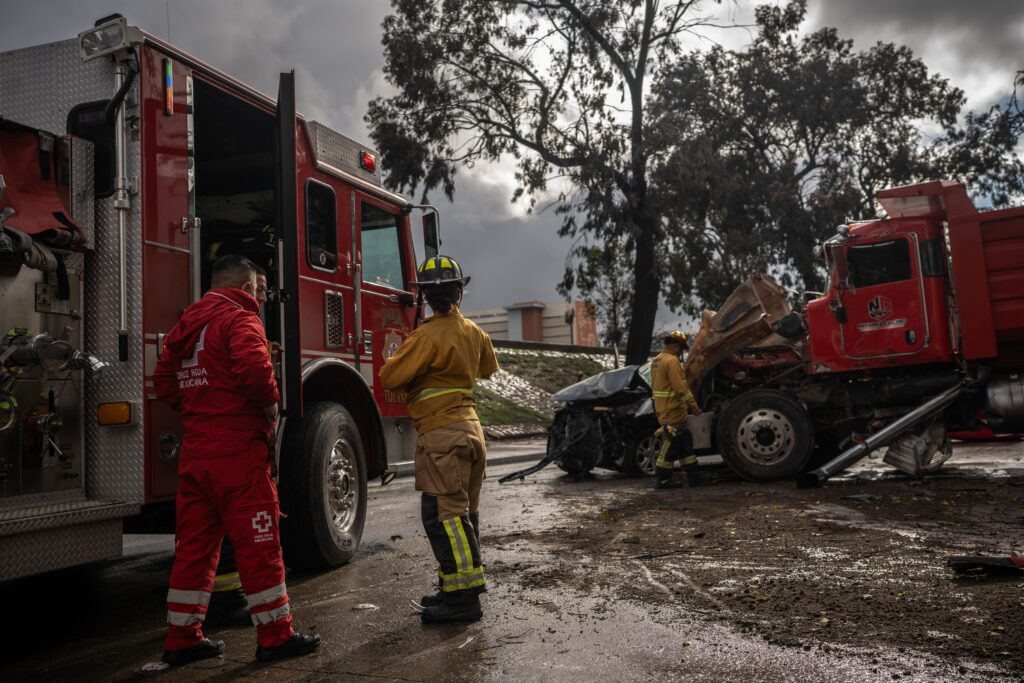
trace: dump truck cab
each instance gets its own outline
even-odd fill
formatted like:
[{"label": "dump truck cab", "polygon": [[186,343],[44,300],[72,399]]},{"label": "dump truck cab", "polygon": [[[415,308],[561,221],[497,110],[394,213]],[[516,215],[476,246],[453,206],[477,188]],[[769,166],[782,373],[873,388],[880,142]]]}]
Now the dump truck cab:
[{"label": "dump truck cab", "polygon": [[882,219],[845,226],[822,247],[830,275],[828,287],[823,296],[807,304],[806,317],[809,334],[810,373],[832,373],[907,365],[951,362],[955,350],[949,312],[948,260],[942,219],[933,215]]}]

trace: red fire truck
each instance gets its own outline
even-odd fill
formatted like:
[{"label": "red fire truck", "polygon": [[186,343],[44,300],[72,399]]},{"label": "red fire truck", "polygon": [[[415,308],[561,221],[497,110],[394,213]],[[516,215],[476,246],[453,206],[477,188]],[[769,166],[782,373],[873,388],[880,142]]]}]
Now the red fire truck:
[{"label": "red fire truck", "polygon": [[410,224],[412,209],[423,209],[426,251],[436,251],[436,213],[383,189],[374,151],[295,112],[294,75],[282,73],[276,101],[114,15],[70,40],[0,54],[0,323],[4,332],[0,354],[0,580],[120,556],[123,521],[158,520],[174,498],[181,426],[176,413],[153,397],[152,376],[165,334],[208,285],[210,264],[219,254],[242,253],[267,271],[273,294],[263,314],[269,341],[281,345],[278,375],[283,400],[277,445],[286,552],[292,564],[336,566],[348,561],[358,548],[365,518],[367,479],[389,476],[388,462],[410,457],[415,436],[401,397],[383,390],[377,378],[380,366],[413,328],[417,303],[410,289],[416,262]]}]

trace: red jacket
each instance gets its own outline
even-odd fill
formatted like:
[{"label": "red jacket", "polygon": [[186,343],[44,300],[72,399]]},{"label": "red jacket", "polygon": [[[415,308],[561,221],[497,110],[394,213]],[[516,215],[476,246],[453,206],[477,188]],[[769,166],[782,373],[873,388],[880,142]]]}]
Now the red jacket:
[{"label": "red jacket", "polygon": [[177,324],[166,337],[163,352],[154,374],[154,384],[158,398],[172,405],[182,415],[185,431],[182,458],[233,455],[250,448],[254,438],[268,438],[271,425],[263,410],[278,401],[279,396],[266,343],[265,331],[258,315],[259,305],[253,297],[239,289],[214,289],[207,292],[200,301],[188,307]]}]

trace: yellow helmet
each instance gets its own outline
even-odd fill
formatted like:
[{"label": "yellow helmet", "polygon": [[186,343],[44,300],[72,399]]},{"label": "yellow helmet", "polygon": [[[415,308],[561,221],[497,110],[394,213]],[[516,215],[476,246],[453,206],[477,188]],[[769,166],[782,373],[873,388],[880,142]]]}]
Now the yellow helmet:
[{"label": "yellow helmet", "polygon": [[664,344],[678,344],[685,347],[688,347],[688,340],[686,334],[678,330],[674,330],[664,335],[662,340]]},{"label": "yellow helmet", "polygon": [[417,280],[411,284],[420,287],[439,285],[449,283],[457,283],[464,286],[469,283],[470,277],[464,275],[460,266],[452,257],[439,254],[424,261],[419,267],[417,273]]}]

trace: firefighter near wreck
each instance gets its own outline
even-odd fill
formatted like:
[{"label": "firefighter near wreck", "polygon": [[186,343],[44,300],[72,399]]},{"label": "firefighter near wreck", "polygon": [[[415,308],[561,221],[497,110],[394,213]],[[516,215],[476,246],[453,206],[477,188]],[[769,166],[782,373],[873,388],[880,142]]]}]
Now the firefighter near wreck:
[{"label": "firefighter near wreck", "polygon": [[168,629],[163,660],[174,666],[224,653],[223,643],[203,637],[202,625],[211,594],[222,540],[226,534],[234,547],[240,580],[257,633],[257,658],[263,662],[308,653],[319,647],[319,636],[293,633],[279,534],[280,513],[276,488],[270,473],[270,445],[280,399],[254,294],[256,290],[256,266],[242,256],[223,256],[212,265],[212,289],[197,303],[189,307],[167,337],[153,380],[158,397],[178,410],[185,427],[180,463],[176,510],[175,558],[168,594]]},{"label": "firefighter near wreck", "polygon": [[487,378],[499,369],[489,336],[459,312],[463,289],[469,281],[454,258],[436,254],[419,266],[416,285],[433,311],[385,363],[379,375],[384,388],[404,393],[417,433],[415,456],[415,489],[421,492],[422,523],[438,565],[438,593],[422,597],[419,606],[423,623],[473,622],[482,617],[479,595],[486,590],[479,544],[479,505],[486,458],[485,438],[474,405],[473,384],[477,378]]},{"label": "firefighter near wreck", "polygon": [[658,433],[662,438],[655,469],[655,487],[659,489],[675,488],[681,485],[673,480],[674,469],[679,468],[685,472],[688,486],[701,486],[710,483],[710,475],[697,469],[698,463],[693,447],[693,439],[686,425],[689,414],[699,415],[701,411],[686,381],[681,358],[684,351],[688,349],[688,341],[686,335],[680,331],[672,331],[663,338],[663,351],[651,363],[652,393],[655,408],[660,426]]}]

